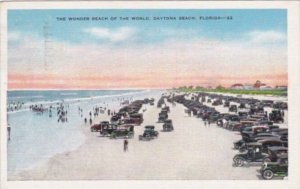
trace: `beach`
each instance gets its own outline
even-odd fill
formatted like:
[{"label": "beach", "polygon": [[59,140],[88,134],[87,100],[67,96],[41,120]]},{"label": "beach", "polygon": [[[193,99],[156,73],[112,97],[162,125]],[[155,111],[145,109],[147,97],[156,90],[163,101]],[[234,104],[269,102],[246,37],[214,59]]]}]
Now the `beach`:
[{"label": "beach", "polygon": [[[86,140],[76,149],[57,154],[45,162],[38,165],[31,169],[18,172],[20,173],[8,175],[8,180],[128,180],[225,180],[255,180],[260,179],[260,175],[258,171],[260,164],[234,168],[232,158],[239,152],[233,149],[233,143],[241,138],[239,132],[232,132],[212,124],[205,126],[203,120],[183,113],[185,108],[181,103],[174,106],[166,102],[170,107],[169,117],[173,120],[174,132],[161,132],[162,128],[162,123],[157,123],[158,115],[161,109],[147,104],[143,105],[142,109],[147,109],[144,113],[144,121],[141,126],[135,126],[135,138],[129,139],[128,152],[123,152],[123,143],[124,139],[111,139],[108,137],[101,137],[99,132],[91,132],[89,126],[84,124],[80,124],[80,129]],[[160,132],[158,138],[150,141],[139,141],[137,136],[143,133],[145,125],[155,125],[155,129]],[[96,118],[93,122],[98,122],[109,119],[108,115],[104,114]],[[218,107],[220,110],[225,108]]]}]

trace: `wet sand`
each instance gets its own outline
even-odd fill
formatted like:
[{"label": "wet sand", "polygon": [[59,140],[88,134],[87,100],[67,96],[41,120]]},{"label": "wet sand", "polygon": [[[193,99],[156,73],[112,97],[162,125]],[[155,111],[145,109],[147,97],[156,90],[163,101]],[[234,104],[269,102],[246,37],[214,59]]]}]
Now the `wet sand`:
[{"label": "wet sand", "polygon": [[[98,132],[91,133],[89,127],[82,125],[82,130],[86,136],[86,140],[84,144],[74,151],[56,155],[47,162],[31,170],[21,172],[17,175],[9,176],[9,180],[123,180],[127,179],[136,180],[173,180],[177,179],[196,180],[255,180],[259,179],[259,165],[254,166],[236,167],[232,166],[232,157],[239,152],[233,149],[233,142],[240,139],[239,133],[226,130],[213,124],[205,126],[202,120],[195,117],[188,117],[184,112],[184,107],[178,103],[174,108],[170,104],[171,112],[168,116],[173,120],[174,128],[174,132],[160,132],[159,138],[149,141],[139,141],[137,136],[143,133],[144,125],[155,125],[157,130],[162,130],[162,123],[156,123],[160,109],[155,106],[143,105],[148,109],[144,114],[144,123],[140,126],[135,126],[135,135],[133,139],[129,139],[129,152],[123,152],[123,139],[110,139],[106,137],[100,137]],[[104,120],[108,120],[107,115],[100,115],[97,121]]]}]

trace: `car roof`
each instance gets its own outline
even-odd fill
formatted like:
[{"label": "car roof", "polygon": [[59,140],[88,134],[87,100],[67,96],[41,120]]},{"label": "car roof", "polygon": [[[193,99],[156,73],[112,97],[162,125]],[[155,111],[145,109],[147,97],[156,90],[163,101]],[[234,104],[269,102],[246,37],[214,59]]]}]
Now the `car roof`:
[{"label": "car roof", "polygon": [[288,148],[287,147],[279,146],[272,146],[274,147],[269,147],[267,148],[271,151],[284,150],[288,150]]},{"label": "car roof", "polygon": [[261,143],[274,141],[272,142],[283,142],[279,139],[276,139],[272,137],[270,138],[269,138],[262,140],[258,141]]},{"label": "car roof", "polygon": [[282,153],[284,154],[279,154],[277,157],[281,159],[287,159],[288,158],[288,154],[286,153]]},{"label": "car roof", "polygon": [[262,146],[262,144],[257,142],[250,142],[245,144],[249,145],[247,146]]},{"label": "car roof", "polygon": [[266,135],[272,136],[276,136],[274,134],[266,132],[261,132],[263,133],[257,133],[256,137],[257,136]]}]

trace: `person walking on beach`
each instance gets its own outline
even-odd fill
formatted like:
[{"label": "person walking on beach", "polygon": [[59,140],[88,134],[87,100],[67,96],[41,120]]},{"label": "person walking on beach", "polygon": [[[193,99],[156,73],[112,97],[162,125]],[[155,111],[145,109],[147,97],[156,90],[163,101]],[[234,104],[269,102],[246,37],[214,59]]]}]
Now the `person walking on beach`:
[{"label": "person walking on beach", "polygon": [[90,119],[89,122],[90,120],[90,125],[92,125],[92,118],[90,118]]},{"label": "person walking on beach", "polygon": [[208,126],[210,126],[210,120],[208,120]]},{"label": "person walking on beach", "polygon": [[123,148],[124,152],[128,151],[128,140],[126,138],[124,141],[124,150]]},{"label": "person walking on beach", "polygon": [[8,135],[8,139],[10,142],[10,138],[11,128],[9,124],[8,124],[7,129]]},{"label": "person walking on beach", "polygon": [[87,123],[87,118],[84,118],[85,126]]}]

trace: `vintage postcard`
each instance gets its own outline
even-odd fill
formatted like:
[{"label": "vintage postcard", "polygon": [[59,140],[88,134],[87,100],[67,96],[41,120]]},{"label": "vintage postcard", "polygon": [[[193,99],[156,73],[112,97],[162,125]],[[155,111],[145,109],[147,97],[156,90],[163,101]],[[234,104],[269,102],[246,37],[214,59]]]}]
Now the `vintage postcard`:
[{"label": "vintage postcard", "polygon": [[299,2],[256,2],[220,2],[73,2],[1,3],[1,187],[6,188],[164,188],[198,188],[202,186],[209,188],[272,188],[299,188]]}]

